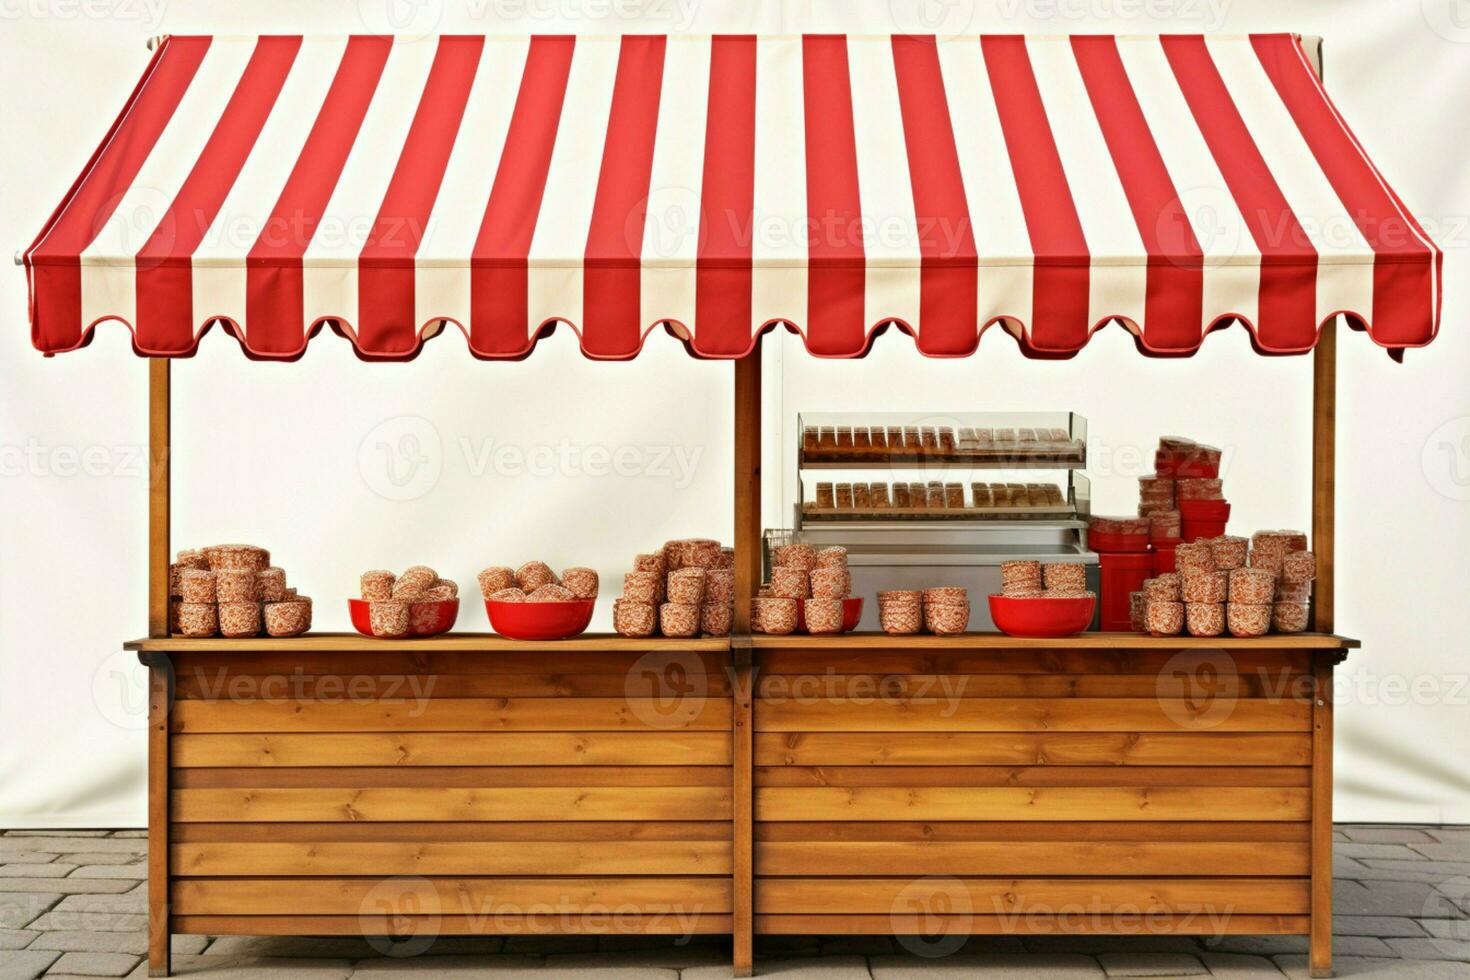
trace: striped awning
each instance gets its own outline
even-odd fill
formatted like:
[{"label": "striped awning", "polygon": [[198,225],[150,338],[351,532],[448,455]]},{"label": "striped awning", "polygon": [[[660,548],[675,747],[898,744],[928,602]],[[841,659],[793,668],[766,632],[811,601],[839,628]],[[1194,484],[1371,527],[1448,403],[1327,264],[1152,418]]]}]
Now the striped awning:
[{"label": "striped awning", "polygon": [[167,37],[100,146],[26,255],[34,345],[49,354],[82,347],[105,320],[126,324],[141,355],[189,356],[210,324],[221,322],[253,357],[294,359],[324,324],[347,336],[364,358],[406,359],[449,323],[459,327],[477,357],[518,358],[558,323],[571,327],[590,358],[627,359],[662,325],[702,357],[740,357],[777,324],[799,331],[816,356],[861,356],[877,332],[896,324],[929,356],[967,356],[987,327],[1000,323],[1033,356],[1070,356],[1109,320],[1124,323],[1147,354],[1190,354],[1211,329],[1241,321],[1264,353],[1306,352],[1338,313],[1390,350],[1425,345],[1437,332],[1441,254],[1370,161],[1321,87],[1300,37],[1281,34],[1232,37],[992,36],[958,38],[806,36],[442,38]]}]

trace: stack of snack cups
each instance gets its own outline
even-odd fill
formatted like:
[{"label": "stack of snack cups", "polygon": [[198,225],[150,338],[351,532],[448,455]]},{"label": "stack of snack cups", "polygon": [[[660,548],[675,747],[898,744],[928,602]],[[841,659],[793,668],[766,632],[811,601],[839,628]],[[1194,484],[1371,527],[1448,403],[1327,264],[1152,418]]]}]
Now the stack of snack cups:
[{"label": "stack of snack cups", "polygon": [[941,635],[951,635],[964,633],[968,627],[970,608],[967,590],[961,587],[938,587],[923,590],[923,618],[925,627],[931,632]]},{"label": "stack of snack cups", "polygon": [[1185,611],[1182,601],[1180,577],[1177,573],[1167,573],[1144,581],[1144,590],[1146,601],[1144,616],[1146,631],[1155,636],[1170,636],[1179,634],[1184,627]]},{"label": "stack of snack cups", "polygon": [[1227,624],[1230,634],[1240,637],[1251,637],[1263,635],[1270,630],[1275,592],[1276,570],[1253,566],[1233,569],[1229,573]]},{"label": "stack of snack cups", "polygon": [[919,632],[923,625],[922,592],[915,590],[892,590],[878,593],[877,597],[879,605],[880,625],[885,632],[894,635],[907,635]]}]

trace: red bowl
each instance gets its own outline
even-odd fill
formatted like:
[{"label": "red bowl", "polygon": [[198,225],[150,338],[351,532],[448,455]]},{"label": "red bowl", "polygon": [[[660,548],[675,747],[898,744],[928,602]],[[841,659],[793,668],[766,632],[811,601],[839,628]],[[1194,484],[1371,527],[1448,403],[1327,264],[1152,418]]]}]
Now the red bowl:
[{"label": "red bowl", "polygon": [[1207,522],[1218,521],[1222,522],[1228,521],[1231,511],[1231,506],[1229,502],[1224,500],[1199,500],[1188,499],[1177,502],[1182,521],[1200,521]]},{"label": "red bowl", "polygon": [[[860,597],[852,597],[843,599],[843,619],[841,632],[846,633],[855,630],[861,618],[864,600]],[[801,633],[806,632],[804,609],[804,603],[799,601],[797,605],[798,618],[796,632]]]},{"label": "red bowl", "polygon": [[358,632],[366,636],[389,639],[440,635],[448,631],[455,625],[459,608],[459,599],[429,602],[413,603],[410,612],[410,624],[408,632],[399,637],[380,636],[373,632],[371,625],[370,604],[366,599],[348,599],[351,622]]},{"label": "red bowl", "polygon": [[1068,636],[1085,631],[1092,622],[1096,605],[1096,598],[1017,598],[1000,595],[989,595],[991,617],[998,629],[1009,635],[1023,637],[1059,637]]},{"label": "red bowl", "polygon": [[585,631],[593,615],[596,600],[579,600],[560,602],[512,602],[485,600],[485,606],[492,629],[497,633],[508,638],[522,640],[553,640],[570,638]]}]

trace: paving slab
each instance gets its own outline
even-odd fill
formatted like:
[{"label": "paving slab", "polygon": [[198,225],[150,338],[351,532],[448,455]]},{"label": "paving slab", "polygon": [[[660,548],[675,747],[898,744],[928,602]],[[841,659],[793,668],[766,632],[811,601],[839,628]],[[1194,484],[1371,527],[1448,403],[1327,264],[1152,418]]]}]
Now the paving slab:
[{"label": "paving slab", "polygon": [[67,877],[43,879],[11,878],[0,880],[0,888],[7,892],[47,892],[67,894],[89,894],[122,893],[137,887],[138,882],[131,880],[105,879],[85,879]]},{"label": "paving slab", "polygon": [[[63,896],[58,892],[42,892],[38,890],[25,892],[18,892],[3,890],[0,894],[0,928],[16,929],[24,927],[60,901]],[[8,879],[5,883],[7,889],[11,883]]]},{"label": "paving slab", "polygon": [[[1384,959],[1349,957],[1334,957],[1334,975],[1341,980],[1349,978],[1364,978],[1368,980],[1470,980],[1470,965],[1446,961],[1410,961],[1399,959]],[[1308,980],[1310,975],[1307,957],[1302,955],[1285,955],[1275,958],[1276,965],[1292,980]]]},{"label": "paving slab", "polygon": [[145,931],[111,932],[88,930],[56,930],[44,932],[29,948],[45,950],[123,953],[138,955],[147,954],[148,938]]},{"label": "paving slab", "polygon": [[1393,825],[1338,825],[1337,829],[1345,833],[1350,841],[1366,843],[1428,843],[1434,840],[1427,830]]},{"label": "paving slab", "polygon": [[66,911],[58,908],[46,913],[30,924],[31,929],[65,931],[69,930],[119,932],[145,932],[147,928],[147,915],[140,913],[84,911]]},{"label": "paving slab", "polygon": [[[351,964],[345,960],[320,960],[277,958],[215,957],[196,955],[181,956],[175,955],[172,963],[174,977],[192,980],[346,980],[351,970]],[[147,977],[145,961],[129,975],[129,980]]]},{"label": "paving slab", "polygon": [[1464,918],[1443,919],[1435,918],[1424,918],[1416,921],[1428,934],[1435,937],[1470,941],[1470,919]]},{"label": "paving slab", "polygon": [[1205,952],[1235,953],[1264,956],[1273,956],[1283,954],[1306,953],[1310,946],[1306,936],[1281,935],[1230,935],[1221,937],[1209,937],[1203,940]]},{"label": "paving slab", "polygon": [[146,860],[146,855],[128,851],[119,851],[115,852],[67,852],[66,861],[79,865],[124,865],[137,863],[141,860]]},{"label": "paving slab", "polygon": [[1454,939],[1424,937],[1426,938],[1389,938],[1384,941],[1403,958],[1430,960],[1452,960],[1470,963],[1470,941]]},{"label": "paving slab", "polygon": [[1470,838],[1464,841],[1438,842],[1431,844],[1414,844],[1408,846],[1414,851],[1429,859],[1436,861],[1465,863],[1470,862]]},{"label": "paving slab", "polygon": [[351,960],[368,959],[381,955],[381,949],[372,945],[362,937],[256,936],[225,936],[210,938],[203,952],[206,956],[224,956],[240,958],[261,958],[290,957],[314,959],[346,959]]},{"label": "paving slab", "polygon": [[1220,980],[1280,980],[1284,976],[1272,961],[1266,957],[1245,954],[1227,953],[1207,953],[1202,953],[1200,958],[1210,972],[1211,976]]},{"label": "paving slab", "polygon": [[1100,963],[1091,956],[1060,954],[983,954],[928,960],[918,957],[873,957],[869,962],[874,980],[964,980],[971,977],[1014,978],[1018,980],[1097,980],[1106,976]]},{"label": "paving slab", "polygon": [[0,864],[0,878],[57,878],[64,877],[77,869],[78,865],[52,862],[43,863],[16,863]]},{"label": "paving slab", "polygon": [[23,837],[6,835],[3,846],[8,849],[37,851],[55,853],[88,853],[97,852],[142,854],[146,852],[146,840],[137,840],[97,837],[57,836],[43,836]]},{"label": "paving slab", "polygon": [[21,844],[8,843],[5,839],[0,839],[0,862],[12,862],[37,864],[50,862],[60,857],[60,852],[40,850]]},{"label": "paving slab", "polygon": [[1372,916],[1334,915],[1333,920],[1333,935],[1348,936],[1369,936],[1382,938],[1393,937],[1420,937],[1426,935],[1425,931],[1414,919],[1400,916]]},{"label": "paving slab", "polygon": [[1154,977],[1200,977],[1209,975],[1202,961],[1196,956],[1179,953],[1163,953],[1132,952],[1128,953],[1104,953],[1097,958],[1109,978]]},{"label": "paving slab", "polygon": [[56,907],[58,911],[95,912],[130,912],[147,914],[147,900],[146,887],[140,887],[124,893],[110,894],[77,894],[65,896]]},{"label": "paving slab", "polygon": [[1027,951],[1041,953],[1068,953],[1094,956],[1111,952],[1139,952],[1198,953],[1202,947],[1200,940],[1190,936],[1168,935],[1153,936],[1080,934],[1076,935],[1040,935],[1023,937],[1022,942]]},{"label": "paving slab", "polygon": [[1427,831],[1435,840],[1446,843],[1460,843],[1470,845],[1470,827],[1458,826],[1433,827]]},{"label": "paving slab", "polygon": [[[1373,872],[1404,872],[1407,876],[1399,880],[1424,880],[1417,876],[1421,874],[1430,878],[1439,879],[1461,876],[1470,876],[1470,862],[1442,860],[1391,860],[1367,858],[1360,861]],[[1386,878],[1396,878],[1394,874],[1381,875]]]},{"label": "paving slab", "polygon": [[116,838],[141,838],[146,839],[148,835],[147,828],[131,828],[112,831],[109,836]]},{"label": "paving slab", "polygon": [[4,954],[0,959],[0,980],[33,980],[44,972],[61,954],[56,952],[23,950]]},{"label": "paving slab", "polygon": [[1424,914],[1422,910],[1440,903],[1434,898],[1436,892],[1432,884],[1420,882],[1379,881],[1366,884],[1353,881],[1336,881],[1333,890],[1333,910],[1335,914],[1350,915],[1415,915]]},{"label": "paving slab", "polygon": [[0,929],[0,951],[8,951],[22,949],[30,944],[40,933],[36,930],[22,929]]},{"label": "paving slab", "polygon": [[[820,959],[810,958],[758,961],[757,974],[762,978],[774,977],[783,980],[870,980],[876,973],[870,973],[866,961],[860,957],[834,957]],[[696,967],[683,971],[680,980],[729,980],[734,975],[729,964],[720,966]]]},{"label": "paving slab", "polygon": [[561,970],[551,973],[539,965],[527,965],[524,957],[500,955],[466,957],[447,957],[383,958],[356,964],[353,977],[370,977],[374,980],[424,980],[431,977],[480,978],[487,980],[547,980],[550,976],[560,980],[679,980],[678,970],[647,967],[617,967],[605,969],[577,969]]},{"label": "paving slab", "polygon": [[1348,842],[1333,844],[1333,856],[1341,855],[1354,858],[1369,858],[1411,860],[1419,860],[1423,858],[1414,845],[1409,844],[1371,843]]},{"label": "paving slab", "polygon": [[697,967],[728,965],[732,961],[729,949],[709,945],[614,951],[601,949],[594,952],[555,954],[547,955],[544,960],[546,968],[559,971],[597,967],[614,967],[625,968],[644,967],[679,970]]},{"label": "paving slab", "polygon": [[125,976],[139,965],[140,958],[132,955],[115,953],[95,952],[66,952],[48,970],[47,977],[53,977],[58,974],[94,977],[118,977]]}]

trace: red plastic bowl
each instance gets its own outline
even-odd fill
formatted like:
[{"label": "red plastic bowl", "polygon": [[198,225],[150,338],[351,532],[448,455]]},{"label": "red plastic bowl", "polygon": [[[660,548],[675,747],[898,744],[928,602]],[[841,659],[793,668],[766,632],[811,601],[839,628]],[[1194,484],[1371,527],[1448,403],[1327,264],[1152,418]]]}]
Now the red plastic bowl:
[{"label": "red plastic bowl", "polygon": [[593,615],[596,600],[579,600],[560,602],[512,602],[485,600],[485,606],[492,629],[497,633],[508,638],[522,640],[555,640],[573,637],[585,631]]},{"label": "red plastic bowl", "polygon": [[[841,632],[845,633],[853,631],[857,626],[861,618],[864,600],[860,597],[851,597],[843,599],[843,620]],[[801,601],[797,603],[798,618],[796,631],[800,633],[806,632],[804,605]]]},{"label": "red plastic bowl", "polygon": [[1023,637],[1059,637],[1068,636],[1085,631],[1092,622],[1096,605],[1096,598],[1016,598],[999,595],[989,595],[991,617],[998,629],[1009,635]]},{"label": "red plastic bowl", "polygon": [[366,599],[348,599],[351,621],[358,632],[366,636],[389,639],[440,635],[448,631],[455,625],[459,608],[459,599],[430,602],[414,603],[410,612],[410,626],[408,632],[399,637],[380,636],[373,632],[371,625],[370,604]]}]

